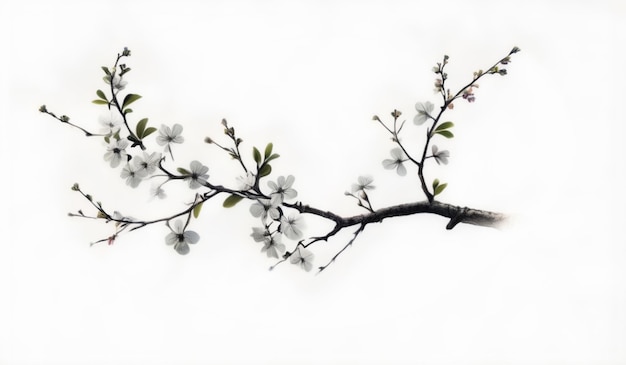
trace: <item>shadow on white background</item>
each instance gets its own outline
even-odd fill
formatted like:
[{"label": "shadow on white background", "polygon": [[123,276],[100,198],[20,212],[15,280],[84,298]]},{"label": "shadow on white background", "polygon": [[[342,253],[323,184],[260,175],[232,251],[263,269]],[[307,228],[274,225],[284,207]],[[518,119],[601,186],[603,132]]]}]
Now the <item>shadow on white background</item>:
[{"label": "shadow on white background", "polygon": [[[575,363],[616,364],[626,362],[625,246],[621,231],[624,176],[623,74],[624,6],[618,1],[574,2],[445,2],[262,2],[131,2],[13,1],[6,6],[8,93],[3,150],[7,175],[1,281],[6,300],[2,304],[0,363],[13,364],[484,364]],[[149,117],[151,125],[182,123],[186,143],[175,151],[177,167],[201,159],[217,183],[234,186],[238,167],[215,147],[202,143],[205,135],[226,143],[219,120],[226,117],[244,140],[244,152],[272,141],[280,157],[271,176],[294,174],[299,201],[346,215],[361,213],[343,194],[361,173],[373,175],[377,189],[370,195],[376,207],[423,199],[413,177],[401,178],[380,166],[393,146],[382,128],[370,119],[375,113],[388,121],[391,110],[400,109],[407,118],[406,141],[424,132],[412,124],[415,101],[440,102],[433,93],[432,66],[448,53],[450,85],[463,86],[475,70],[489,66],[516,45],[523,49],[508,67],[507,77],[490,77],[480,83],[475,104],[459,102],[448,117],[456,123],[454,140],[438,142],[452,153],[450,165],[432,168],[427,174],[450,183],[441,201],[510,214],[512,222],[503,231],[463,225],[446,232],[444,218],[427,216],[403,217],[368,226],[358,241],[321,275],[308,274],[287,263],[268,273],[271,263],[249,236],[256,220],[249,215],[247,202],[228,211],[209,203],[191,226],[202,238],[184,258],[163,243],[168,228],[156,225],[121,237],[113,246],[87,244],[112,233],[112,226],[66,217],[67,212],[89,207],[70,187],[75,182],[105,205],[136,217],[157,217],[183,206],[192,196],[171,194],[167,202],[149,201],[147,183],[131,191],[103,159],[102,141],[90,139],[36,111],[41,104],[92,130],[103,108],[90,103],[102,84],[100,66],[109,65],[125,45],[131,49],[128,91],[144,96],[133,106],[135,118]],[[320,266],[351,237],[350,229],[315,251]],[[306,219],[310,236],[323,233],[315,218]]]}]

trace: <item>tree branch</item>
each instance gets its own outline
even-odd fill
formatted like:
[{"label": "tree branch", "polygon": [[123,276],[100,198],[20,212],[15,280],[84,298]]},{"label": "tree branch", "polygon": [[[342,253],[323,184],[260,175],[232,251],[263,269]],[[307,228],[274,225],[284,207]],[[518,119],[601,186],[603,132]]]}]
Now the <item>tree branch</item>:
[{"label": "tree branch", "polygon": [[504,214],[500,213],[481,210],[457,206],[437,201],[430,203],[427,201],[419,201],[421,202],[406,203],[380,209],[372,213],[363,214],[349,217],[341,217],[334,213],[309,206],[310,205],[292,204],[284,204],[287,206],[297,210],[301,213],[306,213],[315,215],[335,221],[342,228],[360,224],[367,224],[381,221],[387,218],[411,215],[415,214],[424,213],[437,215],[451,219],[445,229],[451,229],[459,223],[463,223],[487,227],[498,228],[507,218]]}]

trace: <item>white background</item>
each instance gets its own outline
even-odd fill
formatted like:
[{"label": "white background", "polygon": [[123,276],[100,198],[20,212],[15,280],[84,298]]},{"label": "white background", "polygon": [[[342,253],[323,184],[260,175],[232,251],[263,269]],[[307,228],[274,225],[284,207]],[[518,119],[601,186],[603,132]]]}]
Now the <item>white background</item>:
[{"label": "white background", "polygon": [[[626,364],[626,249],[623,232],[624,212],[624,56],[626,8],[621,1],[123,1],[3,1],[3,27],[3,208],[0,265],[0,364]],[[197,158],[209,166],[212,182],[234,186],[237,166],[213,146],[201,143],[206,135],[226,143],[219,121],[226,117],[242,138],[246,158],[252,146],[273,142],[280,157],[271,176],[294,174],[300,201],[349,216],[360,211],[343,193],[360,174],[372,174],[378,188],[370,195],[376,207],[423,199],[413,177],[401,178],[380,166],[393,146],[382,128],[370,119],[376,113],[386,120],[395,107],[411,121],[416,101],[440,102],[433,93],[433,65],[448,53],[451,87],[464,85],[476,69],[488,67],[515,46],[522,48],[508,68],[508,77],[492,76],[480,83],[475,104],[459,102],[447,118],[455,122],[455,139],[437,142],[452,153],[448,167],[429,166],[428,175],[451,183],[440,199],[455,204],[508,213],[512,222],[502,230],[461,225],[447,232],[444,218],[414,215],[368,226],[356,243],[321,275],[308,274],[287,263],[268,273],[271,263],[248,235],[256,221],[248,214],[248,202],[227,211],[217,201],[205,206],[200,219],[190,225],[202,238],[184,258],[163,243],[168,230],[159,224],[121,237],[113,246],[88,244],[112,233],[112,226],[67,216],[68,211],[89,210],[87,202],[69,189],[75,181],[107,207],[138,217],[157,217],[182,207],[193,195],[171,192],[167,202],[149,201],[147,183],[132,191],[104,161],[102,141],[88,138],[36,111],[41,104],[87,128],[97,130],[101,107],[89,103],[102,84],[100,66],[109,65],[125,45],[132,50],[127,90],[144,96],[133,106],[135,118],[149,117],[152,125],[183,123],[186,143],[175,150],[177,167]],[[316,248],[316,264],[322,264],[351,237],[351,230]],[[424,132],[409,122],[405,129],[407,143]],[[307,217],[308,235],[318,235],[325,226]]]}]

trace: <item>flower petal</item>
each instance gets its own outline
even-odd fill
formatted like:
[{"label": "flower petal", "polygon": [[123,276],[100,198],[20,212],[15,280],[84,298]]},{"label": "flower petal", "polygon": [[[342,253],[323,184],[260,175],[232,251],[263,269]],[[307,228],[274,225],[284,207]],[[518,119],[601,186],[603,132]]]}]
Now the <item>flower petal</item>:
[{"label": "flower petal", "polygon": [[199,234],[194,231],[185,231],[183,235],[186,242],[190,244],[194,244],[198,242],[200,239],[200,238]]},{"label": "flower petal", "polygon": [[407,171],[405,167],[402,163],[398,163],[397,170],[396,170],[399,176],[405,176],[407,173]]}]

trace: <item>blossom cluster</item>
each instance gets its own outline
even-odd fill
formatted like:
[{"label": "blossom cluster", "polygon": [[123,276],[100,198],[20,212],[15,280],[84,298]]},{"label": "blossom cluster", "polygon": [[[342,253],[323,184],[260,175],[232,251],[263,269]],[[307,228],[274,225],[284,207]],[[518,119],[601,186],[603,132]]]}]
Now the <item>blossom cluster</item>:
[{"label": "blossom cluster", "polygon": [[[259,242],[263,244],[261,251],[269,257],[279,259],[286,251],[286,247],[283,243],[283,236],[292,240],[300,240],[303,236],[304,221],[298,212],[285,212],[286,208],[282,203],[297,197],[297,191],[293,188],[294,176],[290,175],[286,177],[280,175],[276,181],[269,181],[267,185],[270,189],[269,198],[257,198],[254,203],[250,206],[249,210],[253,217],[260,219],[262,227],[253,227],[251,236],[255,242]],[[291,263],[300,265],[306,271],[311,271],[314,255],[299,242],[295,250],[288,254]],[[246,176],[239,179],[249,186],[249,180]]]},{"label": "blossom cluster", "polygon": [[[261,250],[268,258],[278,259],[280,263],[288,260],[306,271],[312,270],[315,256],[308,248],[317,241],[324,241],[342,229],[355,224],[333,213],[293,203],[298,194],[294,187],[295,178],[291,175],[279,177],[266,183],[262,190],[261,180],[272,173],[271,162],[280,156],[272,152],[273,144],[269,143],[263,152],[255,147],[252,148],[255,167],[244,161],[240,149],[241,139],[236,136],[235,130],[223,119],[224,133],[232,142],[232,147],[220,145],[216,140],[206,137],[204,142],[216,145],[242,166],[243,174],[236,178],[238,188],[234,189],[209,183],[209,167],[195,159],[184,168],[179,166],[174,173],[163,164],[167,161],[173,161],[176,146],[184,143],[183,126],[177,123],[163,124],[158,128],[148,126],[148,118],[141,119],[133,125],[129,115],[134,111],[128,106],[140,99],[140,95],[127,92],[128,84],[125,75],[131,70],[119,60],[130,55],[130,50],[123,48],[113,67],[101,67],[105,74],[103,79],[109,91],[96,90],[97,98],[92,103],[106,106],[108,110],[99,118],[101,134],[94,134],[72,123],[67,115],[57,116],[42,105],[39,110],[82,131],[88,136],[103,136],[105,142],[103,159],[113,169],[119,169],[119,176],[133,189],[139,187],[145,180],[161,181],[152,185],[150,194],[161,199],[167,197],[163,186],[178,179],[194,191],[195,197],[187,209],[169,217],[150,221],[140,221],[117,212],[109,213],[91,195],[83,193],[78,184],[72,185],[72,190],[79,192],[97,209],[97,216],[88,217],[80,209],[75,216],[102,219],[115,224],[115,233],[98,242],[113,244],[120,233],[132,225],[132,230],[157,222],[163,222],[169,231],[165,237],[165,243],[181,255],[189,254],[191,245],[200,241],[200,234],[188,228],[193,217],[197,219],[204,202],[222,193],[229,194],[222,206],[229,208],[246,198],[251,201],[249,213],[260,221],[260,225],[252,228],[251,238],[262,245]],[[435,74],[434,90],[443,100],[437,107],[430,101],[416,102],[413,123],[425,132],[425,144],[414,151],[415,146],[402,141],[399,136],[406,122],[399,119],[403,113],[395,109],[391,114],[394,122],[387,124],[377,116],[372,117],[390,133],[394,145],[390,151],[390,157],[382,160],[383,169],[394,170],[400,176],[407,176],[410,167],[417,167],[417,177],[429,203],[449,185],[434,179],[430,185],[425,182],[424,169],[430,158],[438,165],[448,165],[451,152],[439,148],[440,142],[453,138],[454,123],[441,118],[446,111],[454,108],[454,101],[458,99],[473,103],[476,99],[477,80],[488,74],[508,75],[505,66],[511,62],[511,55],[520,51],[516,46],[507,56],[485,71],[481,70],[474,72],[473,79],[454,94],[447,86],[448,75],[445,71],[449,59],[447,55],[432,69]],[[356,199],[359,206],[373,214],[378,213],[373,207],[369,194],[374,188],[372,176],[362,174],[345,194]],[[335,221],[336,227],[325,236],[304,238],[304,222],[301,213],[312,213]],[[349,246],[369,221],[364,219],[350,242],[332,258],[330,263]],[[151,142],[145,138],[156,132],[154,141],[159,151],[147,150]],[[294,248],[288,249],[288,240],[296,241]],[[324,270],[328,265],[318,268]]]}]

